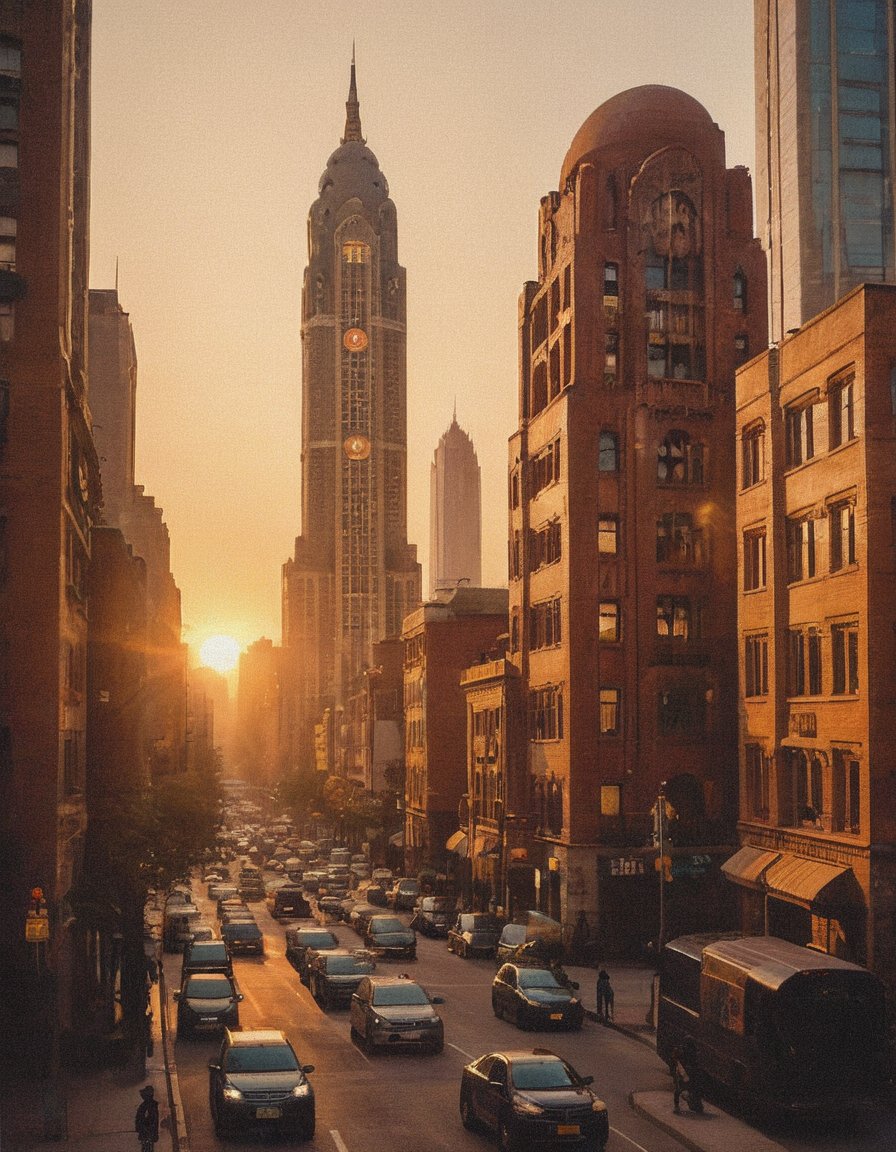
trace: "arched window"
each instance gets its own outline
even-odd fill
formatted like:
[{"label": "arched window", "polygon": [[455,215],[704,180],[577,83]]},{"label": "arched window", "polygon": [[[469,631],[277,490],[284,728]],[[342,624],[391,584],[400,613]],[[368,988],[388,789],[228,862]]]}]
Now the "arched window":
[{"label": "arched window", "polygon": [[703,445],[698,442],[692,442],[689,433],[679,429],[671,429],[659,446],[657,460],[657,479],[659,484],[702,484],[704,479],[704,468]]},{"label": "arched window", "polygon": [[599,445],[599,454],[598,467],[600,472],[617,472],[619,463],[618,458],[618,443],[616,434],[608,429],[600,432]]}]

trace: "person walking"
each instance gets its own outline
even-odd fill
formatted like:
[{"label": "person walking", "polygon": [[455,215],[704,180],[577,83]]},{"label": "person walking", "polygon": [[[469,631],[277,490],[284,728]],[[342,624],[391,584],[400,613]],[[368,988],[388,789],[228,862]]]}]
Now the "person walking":
[{"label": "person walking", "polygon": [[153,1148],[159,1137],[159,1107],[154,1095],[154,1089],[150,1084],[139,1090],[142,1101],[138,1107],[135,1116],[135,1128],[141,1147],[141,1152],[153,1152]]},{"label": "person walking", "polygon": [[613,1008],[614,994],[608,973],[605,969],[601,969],[598,974],[596,986],[597,1015],[606,1026],[613,1017]]}]

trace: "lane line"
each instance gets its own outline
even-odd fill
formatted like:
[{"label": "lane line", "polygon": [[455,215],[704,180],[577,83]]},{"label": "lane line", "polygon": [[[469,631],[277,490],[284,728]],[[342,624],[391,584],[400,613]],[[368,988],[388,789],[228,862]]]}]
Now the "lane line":
[{"label": "lane line", "polygon": [[330,1134],[336,1145],[338,1152],[348,1152],[347,1146],[342,1139],[338,1130],[330,1130]]},{"label": "lane line", "polygon": [[446,1042],[447,1047],[449,1047],[455,1050],[463,1056],[469,1061],[476,1059],[473,1055],[467,1052],[456,1045],[450,1042]]},{"label": "lane line", "polygon": [[622,1131],[612,1126],[611,1125],[609,1130],[625,1139],[641,1152],[647,1152],[649,1151]]}]

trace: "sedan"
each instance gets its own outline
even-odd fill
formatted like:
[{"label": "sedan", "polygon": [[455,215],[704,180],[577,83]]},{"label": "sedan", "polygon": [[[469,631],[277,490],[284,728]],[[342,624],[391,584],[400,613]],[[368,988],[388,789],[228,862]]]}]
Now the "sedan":
[{"label": "sedan", "polygon": [[189,973],[184,979],[180,990],[175,992],[173,997],[177,1004],[177,1034],[179,1038],[190,1036],[199,1030],[219,1031],[226,1027],[237,1027],[239,1023],[239,1002],[243,997],[237,990],[232,978],[224,972],[214,973]]},{"label": "sedan", "polygon": [[507,963],[502,966],[495,977],[492,988],[492,1005],[495,1016],[509,1020],[521,1028],[564,1028],[576,1030],[581,1028],[584,1016],[583,1005],[570,988],[561,984],[551,970]]},{"label": "sedan", "polygon": [[419,901],[409,926],[429,937],[447,937],[454,903],[446,897],[426,896]]},{"label": "sedan", "polygon": [[302,983],[308,983],[308,954],[310,950],[323,951],[339,948],[339,942],[334,933],[326,929],[310,928],[287,929],[285,934],[286,948],[286,958],[299,973]]},{"label": "sedan", "polygon": [[487,1054],[464,1067],[461,1080],[460,1109],[462,1122],[467,1129],[482,1128],[495,1135],[502,1150],[566,1147],[594,1152],[603,1152],[610,1134],[606,1104],[591,1091],[592,1076],[580,1076],[570,1064],[551,1052],[537,1048],[532,1051],[504,1051]]},{"label": "sedan", "polygon": [[423,988],[404,977],[384,977],[368,976],[363,978],[351,1001],[351,1034],[353,1039],[362,1042],[368,1051],[396,1046],[421,1047],[435,1053],[442,1052],[444,1044],[444,1029],[442,1019],[432,1006],[444,1002],[438,997],[429,998]]},{"label": "sedan", "polygon": [[343,949],[335,949],[327,951],[312,951],[309,955],[309,988],[313,997],[326,1010],[332,1006],[348,1004],[364,977],[372,973],[376,966],[373,958],[363,952],[359,955]]},{"label": "sedan", "polygon": [[484,913],[462,913],[457,918],[455,925],[447,932],[447,949],[463,958],[472,956],[493,957],[501,931],[500,924],[491,915]]},{"label": "sedan", "polygon": [[380,956],[399,959],[416,959],[416,933],[406,926],[398,917],[386,915],[376,915],[370,918],[364,937],[365,946]]},{"label": "sedan", "polygon": [[306,1076],[315,1070],[313,1065],[302,1065],[284,1032],[268,1029],[239,1032],[226,1031],[219,1058],[209,1064],[209,1100],[216,1135],[222,1136],[234,1129],[252,1129],[294,1135],[303,1140],[312,1140],[315,1130],[315,1097]]}]

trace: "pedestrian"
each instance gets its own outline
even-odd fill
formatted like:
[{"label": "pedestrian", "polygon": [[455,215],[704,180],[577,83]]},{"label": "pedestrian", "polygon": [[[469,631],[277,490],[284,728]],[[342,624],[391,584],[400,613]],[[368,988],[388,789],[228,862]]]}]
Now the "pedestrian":
[{"label": "pedestrian", "polygon": [[684,1066],[680,1049],[677,1047],[672,1050],[668,1064],[669,1070],[673,1080],[673,1112],[679,1115],[681,1095],[687,1086],[688,1080]]},{"label": "pedestrian", "polygon": [[687,1080],[687,1090],[686,1099],[690,1110],[699,1113],[703,1113],[702,1071],[699,1065],[697,1054],[696,1045],[692,1037],[687,1037],[682,1045],[681,1054],[681,1061]]},{"label": "pedestrian", "polygon": [[154,1095],[154,1089],[150,1084],[139,1090],[142,1101],[135,1114],[135,1130],[141,1145],[141,1152],[151,1152],[159,1136],[159,1107]]},{"label": "pedestrian", "polygon": [[600,969],[596,984],[597,1015],[605,1025],[609,1023],[613,1017],[614,995],[608,972],[604,969]]}]

